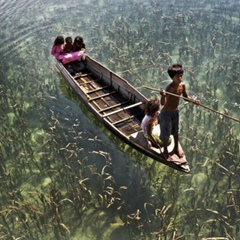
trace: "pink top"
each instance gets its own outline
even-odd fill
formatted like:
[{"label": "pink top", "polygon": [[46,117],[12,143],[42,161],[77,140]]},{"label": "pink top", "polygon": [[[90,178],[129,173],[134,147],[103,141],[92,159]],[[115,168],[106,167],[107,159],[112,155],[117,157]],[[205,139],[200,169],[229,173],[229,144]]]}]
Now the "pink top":
[{"label": "pink top", "polygon": [[78,60],[80,61],[83,57],[85,53],[85,51],[78,51],[69,53],[64,53],[60,55],[59,56],[59,60],[60,60],[64,63],[62,64],[66,64],[70,62]]},{"label": "pink top", "polygon": [[68,53],[63,53],[63,45],[54,45],[51,50],[51,54],[58,60],[62,61],[64,65],[65,64],[66,64],[73,61],[77,60],[81,60],[85,53],[85,51],[79,51]]},{"label": "pink top", "polygon": [[54,55],[57,60],[61,60],[59,58],[63,51],[63,45],[54,45],[51,50],[51,54]]}]

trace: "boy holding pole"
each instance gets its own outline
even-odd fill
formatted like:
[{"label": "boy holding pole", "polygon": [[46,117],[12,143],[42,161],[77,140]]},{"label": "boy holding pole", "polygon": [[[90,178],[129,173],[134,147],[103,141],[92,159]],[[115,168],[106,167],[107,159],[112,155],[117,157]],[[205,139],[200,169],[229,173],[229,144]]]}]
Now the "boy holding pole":
[{"label": "boy holding pole", "polygon": [[164,148],[163,154],[166,160],[170,161],[172,160],[167,148],[170,135],[172,134],[174,138],[174,153],[180,158],[182,158],[184,154],[182,150],[178,147],[179,141],[179,112],[178,108],[180,95],[182,95],[186,101],[190,101],[194,103],[199,105],[201,101],[192,99],[187,93],[185,83],[183,83],[183,78],[184,70],[181,64],[174,64],[168,68],[168,74],[173,81],[166,87],[166,90],[160,91],[161,97],[161,104],[163,107],[160,113],[160,128],[161,132],[160,135],[160,139],[163,143],[163,150]]}]

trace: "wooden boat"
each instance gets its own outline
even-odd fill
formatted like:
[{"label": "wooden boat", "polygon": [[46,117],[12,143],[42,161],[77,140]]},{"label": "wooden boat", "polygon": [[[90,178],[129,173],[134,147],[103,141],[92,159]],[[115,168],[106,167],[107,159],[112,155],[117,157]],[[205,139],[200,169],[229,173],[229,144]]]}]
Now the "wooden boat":
[{"label": "wooden boat", "polygon": [[[173,161],[167,161],[162,155],[159,149],[153,148],[149,148],[140,125],[144,115],[145,105],[148,99],[131,85],[130,83],[121,77],[87,55],[85,61],[70,63],[70,65],[80,65],[75,68],[81,71],[72,76],[68,70],[69,66],[64,66],[61,62],[57,62],[57,67],[71,86],[81,98],[88,107],[93,113],[104,125],[125,142],[137,150],[149,157],[177,170],[188,173],[191,171],[184,155],[180,160],[177,155],[171,154]],[[173,149],[173,141],[168,147],[168,151],[171,153]]]}]

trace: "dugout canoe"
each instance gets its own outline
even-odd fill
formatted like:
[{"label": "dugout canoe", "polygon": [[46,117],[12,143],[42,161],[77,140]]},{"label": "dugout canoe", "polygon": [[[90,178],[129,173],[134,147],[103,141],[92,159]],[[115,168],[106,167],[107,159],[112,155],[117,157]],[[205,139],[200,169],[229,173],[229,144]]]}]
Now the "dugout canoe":
[{"label": "dugout canoe", "polygon": [[[71,63],[65,66],[60,62],[57,62],[57,67],[64,77],[93,114],[114,134],[138,151],[145,155],[166,165],[177,170],[187,173],[190,173],[190,168],[185,156],[185,154],[180,160],[175,154],[171,154],[173,161],[169,162],[162,155],[159,149],[153,148],[149,148],[140,126],[144,113],[145,105],[148,100],[148,98],[143,95],[126,80],[109,69],[89,56],[86,56],[85,61]],[[171,153],[173,149],[173,141],[168,147],[168,151]],[[73,67],[79,71],[77,74],[73,73]],[[69,71],[69,66],[71,67]]]}]

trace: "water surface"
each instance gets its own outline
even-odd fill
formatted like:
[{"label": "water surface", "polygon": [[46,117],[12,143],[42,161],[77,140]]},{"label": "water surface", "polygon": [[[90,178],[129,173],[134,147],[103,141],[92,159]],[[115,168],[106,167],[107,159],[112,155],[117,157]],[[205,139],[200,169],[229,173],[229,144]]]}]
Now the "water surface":
[{"label": "water surface", "polygon": [[0,224],[0,235],[2,239],[178,239],[201,239],[205,237],[224,237],[228,239],[239,239],[239,193],[239,123],[203,108],[180,102],[181,124],[181,141],[192,170],[189,175],[178,172],[141,155],[119,140],[98,123],[56,69],[54,60],[49,52],[56,35],[73,36],[81,35],[85,39],[88,54],[125,78],[149,98],[156,94],[140,87],[144,85],[163,89],[170,82],[165,70],[171,63],[180,62],[185,66],[185,81],[190,94],[200,99],[203,104],[227,115],[239,118],[240,108],[239,96],[240,50],[240,8],[239,1],[232,0],[227,2],[218,0],[192,2],[187,0],[181,1],[92,1],[69,1],[51,0],[47,1],[17,0],[13,1],[0,1],[1,43],[0,86],[1,116],[0,175],[1,179]]}]

